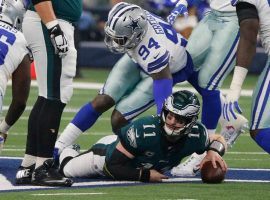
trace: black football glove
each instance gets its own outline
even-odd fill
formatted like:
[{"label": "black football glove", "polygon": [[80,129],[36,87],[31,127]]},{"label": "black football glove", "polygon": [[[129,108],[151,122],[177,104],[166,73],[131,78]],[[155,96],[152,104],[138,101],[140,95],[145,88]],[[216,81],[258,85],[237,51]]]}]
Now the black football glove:
[{"label": "black football glove", "polygon": [[60,58],[62,58],[66,56],[68,51],[68,43],[67,39],[65,35],[61,29],[59,25],[59,24],[56,25],[51,28],[47,30],[49,30],[50,37],[53,45],[55,49],[55,54],[58,54]]}]

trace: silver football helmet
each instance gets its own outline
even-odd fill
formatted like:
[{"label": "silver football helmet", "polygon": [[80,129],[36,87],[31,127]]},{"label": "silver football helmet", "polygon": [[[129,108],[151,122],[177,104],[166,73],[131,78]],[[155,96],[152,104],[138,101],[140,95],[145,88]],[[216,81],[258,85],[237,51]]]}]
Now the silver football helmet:
[{"label": "silver football helmet", "polygon": [[21,29],[23,19],[24,15],[30,4],[30,0],[2,0],[1,6],[0,9],[0,21],[3,21],[11,25],[15,28],[19,30]]},{"label": "silver football helmet", "polygon": [[144,36],[147,31],[148,26],[145,11],[140,7],[136,5],[123,2],[117,4],[113,7],[109,13],[108,17],[108,21],[106,23],[105,28],[105,41],[104,39],[106,45],[112,52],[117,53],[124,53],[127,49],[131,49],[137,46]]}]

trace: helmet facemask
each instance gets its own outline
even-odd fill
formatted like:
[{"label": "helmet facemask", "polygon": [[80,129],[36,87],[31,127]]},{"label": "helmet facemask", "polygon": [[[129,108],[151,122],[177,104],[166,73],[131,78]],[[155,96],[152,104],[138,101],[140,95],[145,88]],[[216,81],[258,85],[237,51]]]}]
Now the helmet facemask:
[{"label": "helmet facemask", "polygon": [[[164,104],[161,115],[161,119],[163,123],[163,127],[166,134],[166,137],[171,141],[176,141],[181,138],[182,138],[186,135],[189,134],[192,128],[196,122],[197,121],[200,108],[199,102],[196,96],[192,93],[188,91],[180,91],[173,94],[167,98]],[[168,127],[168,124],[166,124],[166,120],[167,116],[170,112],[173,113],[175,118],[178,123],[183,124],[183,127],[176,129],[172,130],[172,129]]]}]

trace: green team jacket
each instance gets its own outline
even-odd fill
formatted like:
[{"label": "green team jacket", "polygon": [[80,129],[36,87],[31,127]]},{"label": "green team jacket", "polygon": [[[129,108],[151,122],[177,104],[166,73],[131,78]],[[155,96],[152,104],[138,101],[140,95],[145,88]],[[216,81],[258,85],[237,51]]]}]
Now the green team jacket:
[{"label": "green team jacket", "polygon": [[[52,3],[55,14],[57,18],[65,20],[69,22],[74,23],[78,21],[81,15],[82,11],[82,0],[52,0]],[[31,4],[30,9],[31,10],[35,11],[33,4]]]},{"label": "green team jacket", "polygon": [[92,147],[95,148],[103,148],[106,156],[105,160],[109,160],[111,156],[116,147],[116,144],[120,141],[123,146],[131,153],[135,156],[131,161],[131,165],[136,168],[140,168],[143,167],[149,169],[156,169],[157,171],[164,172],[179,164],[180,161],[185,157],[195,152],[200,154],[204,152],[207,148],[209,144],[209,139],[208,134],[204,126],[199,122],[194,125],[191,132],[185,137],[181,139],[175,143],[171,143],[166,140],[165,135],[164,129],[162,127],[161,122],[159,116],[147,116],[134,121],[120,130],[118,134],[118,139],[109,144],[97,144]]}]

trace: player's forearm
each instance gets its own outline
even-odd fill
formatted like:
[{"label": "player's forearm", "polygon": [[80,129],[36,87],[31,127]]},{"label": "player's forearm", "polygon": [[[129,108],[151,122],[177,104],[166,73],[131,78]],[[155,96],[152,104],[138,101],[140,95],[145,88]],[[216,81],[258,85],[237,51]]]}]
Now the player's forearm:
[{"label": "player's forearm", "polygon": [[131,166],[131,161],[132,159],[128,157],[117,149],[115,149],[112,154],[113,155],[109,158],[111,159],[106,160],[105,164],[103,168],[104,173],[109,177],[116,180],[123,180],[136,181],[149,182],[150,178],[150,170],[146,169],[137,169]]},{"label": "player's forearm", "polygon": [[256,52],[257,37],[258,29],[258,25],[256,21],[256,20],[251,19],[249,20],[245,20],[241,22],[240,27],[240,38],[237,53],[236,65],[239,66],[246,68],[248,68],[249,67]]},{"label": "player's forearm", "polygon": [[49,22],[56,20],[56,17],[52,6],[52,2],[49,0],[32,0],[33,3],[36,11],[39,15],[43,23],[46,24]]},{"label": "player's forearm", "polygon": [[106,163],[104,167],[104,171],[106,175],[114,179],[115,180],[121,180],[136,181],[149,182],[150,178],[150,170],[146,169],[138,169],[131,167],[128,165],[122,165],[121,163],[117,164]]},{"label": "player's forearm", "polygon": [[26,102],[18,101],[12,101],[12,103],[11,103],[6,116],[5,119],[6,123],[10,126],[12,126],[19,118],[22,114],[25,109],[26,105]]}]

